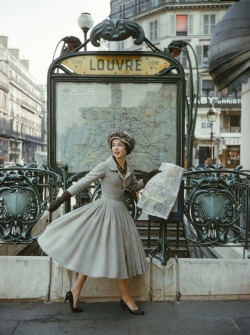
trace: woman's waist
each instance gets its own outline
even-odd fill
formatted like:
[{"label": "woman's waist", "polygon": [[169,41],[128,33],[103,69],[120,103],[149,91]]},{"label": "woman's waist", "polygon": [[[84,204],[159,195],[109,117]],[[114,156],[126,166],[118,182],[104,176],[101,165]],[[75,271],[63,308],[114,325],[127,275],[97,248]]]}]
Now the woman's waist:
[{"label": "woman's waist", "polygon": [[123,201],[123,194],[117,194],[119,195],[111,194],[101,194],[101,199],[105,199],[110,200],[119,201],[119,202]]}]

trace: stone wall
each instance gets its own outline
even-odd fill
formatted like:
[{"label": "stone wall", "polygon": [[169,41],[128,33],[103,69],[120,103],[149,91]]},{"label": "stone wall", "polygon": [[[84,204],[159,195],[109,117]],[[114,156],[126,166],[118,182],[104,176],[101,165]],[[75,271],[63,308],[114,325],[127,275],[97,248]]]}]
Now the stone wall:
[{"label": "stone wall", "polygon": [[[250,272],[249,259],[206,259],[170,258],[166,266],[162,266],[160,262],[156,259],[148,260],[150,264],[149,270],[146,274],[133,278],[129,279],[129,286],[132,294],[136,301],[193,300],[237,300],[250,299]],[[63,268],[46,256],[37,257],[35,256],[0,256],[0,300],[10,300],[63,301],[65,296],[65,292],[70,289],[71,283],[74,282],[76,274],[68,271]],[[88,278],[83,290],[80,300],[89,302],[100,301],[115,301],[120,299],[120,294],[117,285],[116,280],[106,279],[99,279]]]}]

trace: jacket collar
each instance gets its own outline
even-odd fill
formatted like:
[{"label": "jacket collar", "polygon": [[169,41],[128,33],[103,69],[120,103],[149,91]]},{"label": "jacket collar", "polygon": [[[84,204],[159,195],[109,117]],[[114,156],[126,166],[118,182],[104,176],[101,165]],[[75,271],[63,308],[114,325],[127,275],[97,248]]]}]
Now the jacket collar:
[{"label": "jacket collar", "polygon": [[[120,173],[117,166],[115,161],[111,155],[107,160],[107,163],[110,170],[114,171],[118,171],[119,175]],[[131,168],[128,163],[127,161],[127,170],[126,177],[130,175],[131,173]]]}]

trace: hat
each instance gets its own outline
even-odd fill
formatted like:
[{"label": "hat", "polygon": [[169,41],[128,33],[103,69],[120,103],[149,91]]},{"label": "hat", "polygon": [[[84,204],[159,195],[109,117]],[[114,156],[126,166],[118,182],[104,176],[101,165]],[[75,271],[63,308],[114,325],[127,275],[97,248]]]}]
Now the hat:
[{"label": "hat", "polygon": [[108,138],[108,142],[111,148],[112,148],[112,140],[115,139],[120,139],[125,145],[127,150],[127,154],[130,154],[133,149],[134,149],[135,143],[135,139],[128,133],[122,130],[116,130],[110,133],[109,132]]}]

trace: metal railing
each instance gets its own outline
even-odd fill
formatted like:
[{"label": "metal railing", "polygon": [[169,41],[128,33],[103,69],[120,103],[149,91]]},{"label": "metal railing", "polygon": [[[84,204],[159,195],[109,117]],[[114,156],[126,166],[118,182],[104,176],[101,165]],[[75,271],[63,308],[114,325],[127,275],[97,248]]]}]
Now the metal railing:
[{"label": "metal railing", "polygon": [[250,171],[244,171],[240,166],[233,171],[228,169],[190,169],[186,174],[186,191],[184,209],[184,213],[193,231],[193,238],[189,239],[189,244],[202,247],[207,246],[240,246],[248,251],[250,234],[249,229],[249,209]]},{"label": "metal railing", "polygon": [[56,196],[61,185],[61,178],[53,172],[49,171],[45,168],[31,168],[9,167],[0,169],[0,243],[18,244],[23,243],[31,243],[38,237],[32,235],[32,230],[47,208],[47,204]]},{"label": "metal railing", "polygon": [[[239,167],[233,171],[228,169],[191,169],[185,173],[184,200],[184,214],[192,232],[192,236],[187,236],[187,244],[191,247],[211,247],[220,246],[224,247],[241,246],[245,250],[249,250],[250,231],[249,227],[250,215],[250,172]],[[38,237],[32,235],[32,230],[46,209],[51,199],[57,196],[59,190],[63,185],[63,181],[59,175],[44,168],[28,168],[11,167],[0,169],[0,243],[18,244],[33,242]],[[76,203],[73,209],[98,199],[101,194],[100,182],[98,182],[76,196]],[[136,222],[141,213],[136,205],[138,200],[137,195],[127,188],[124,194],[124,202]],[[70,177],[69,184],[75,182],[87,172]],[[160,235],[161,245],[166,246],[168,241],[163,241]],[[143,172],[139,171],[137,177],[141,178]],[[150,228],[148,232],[150,240]]]}]

